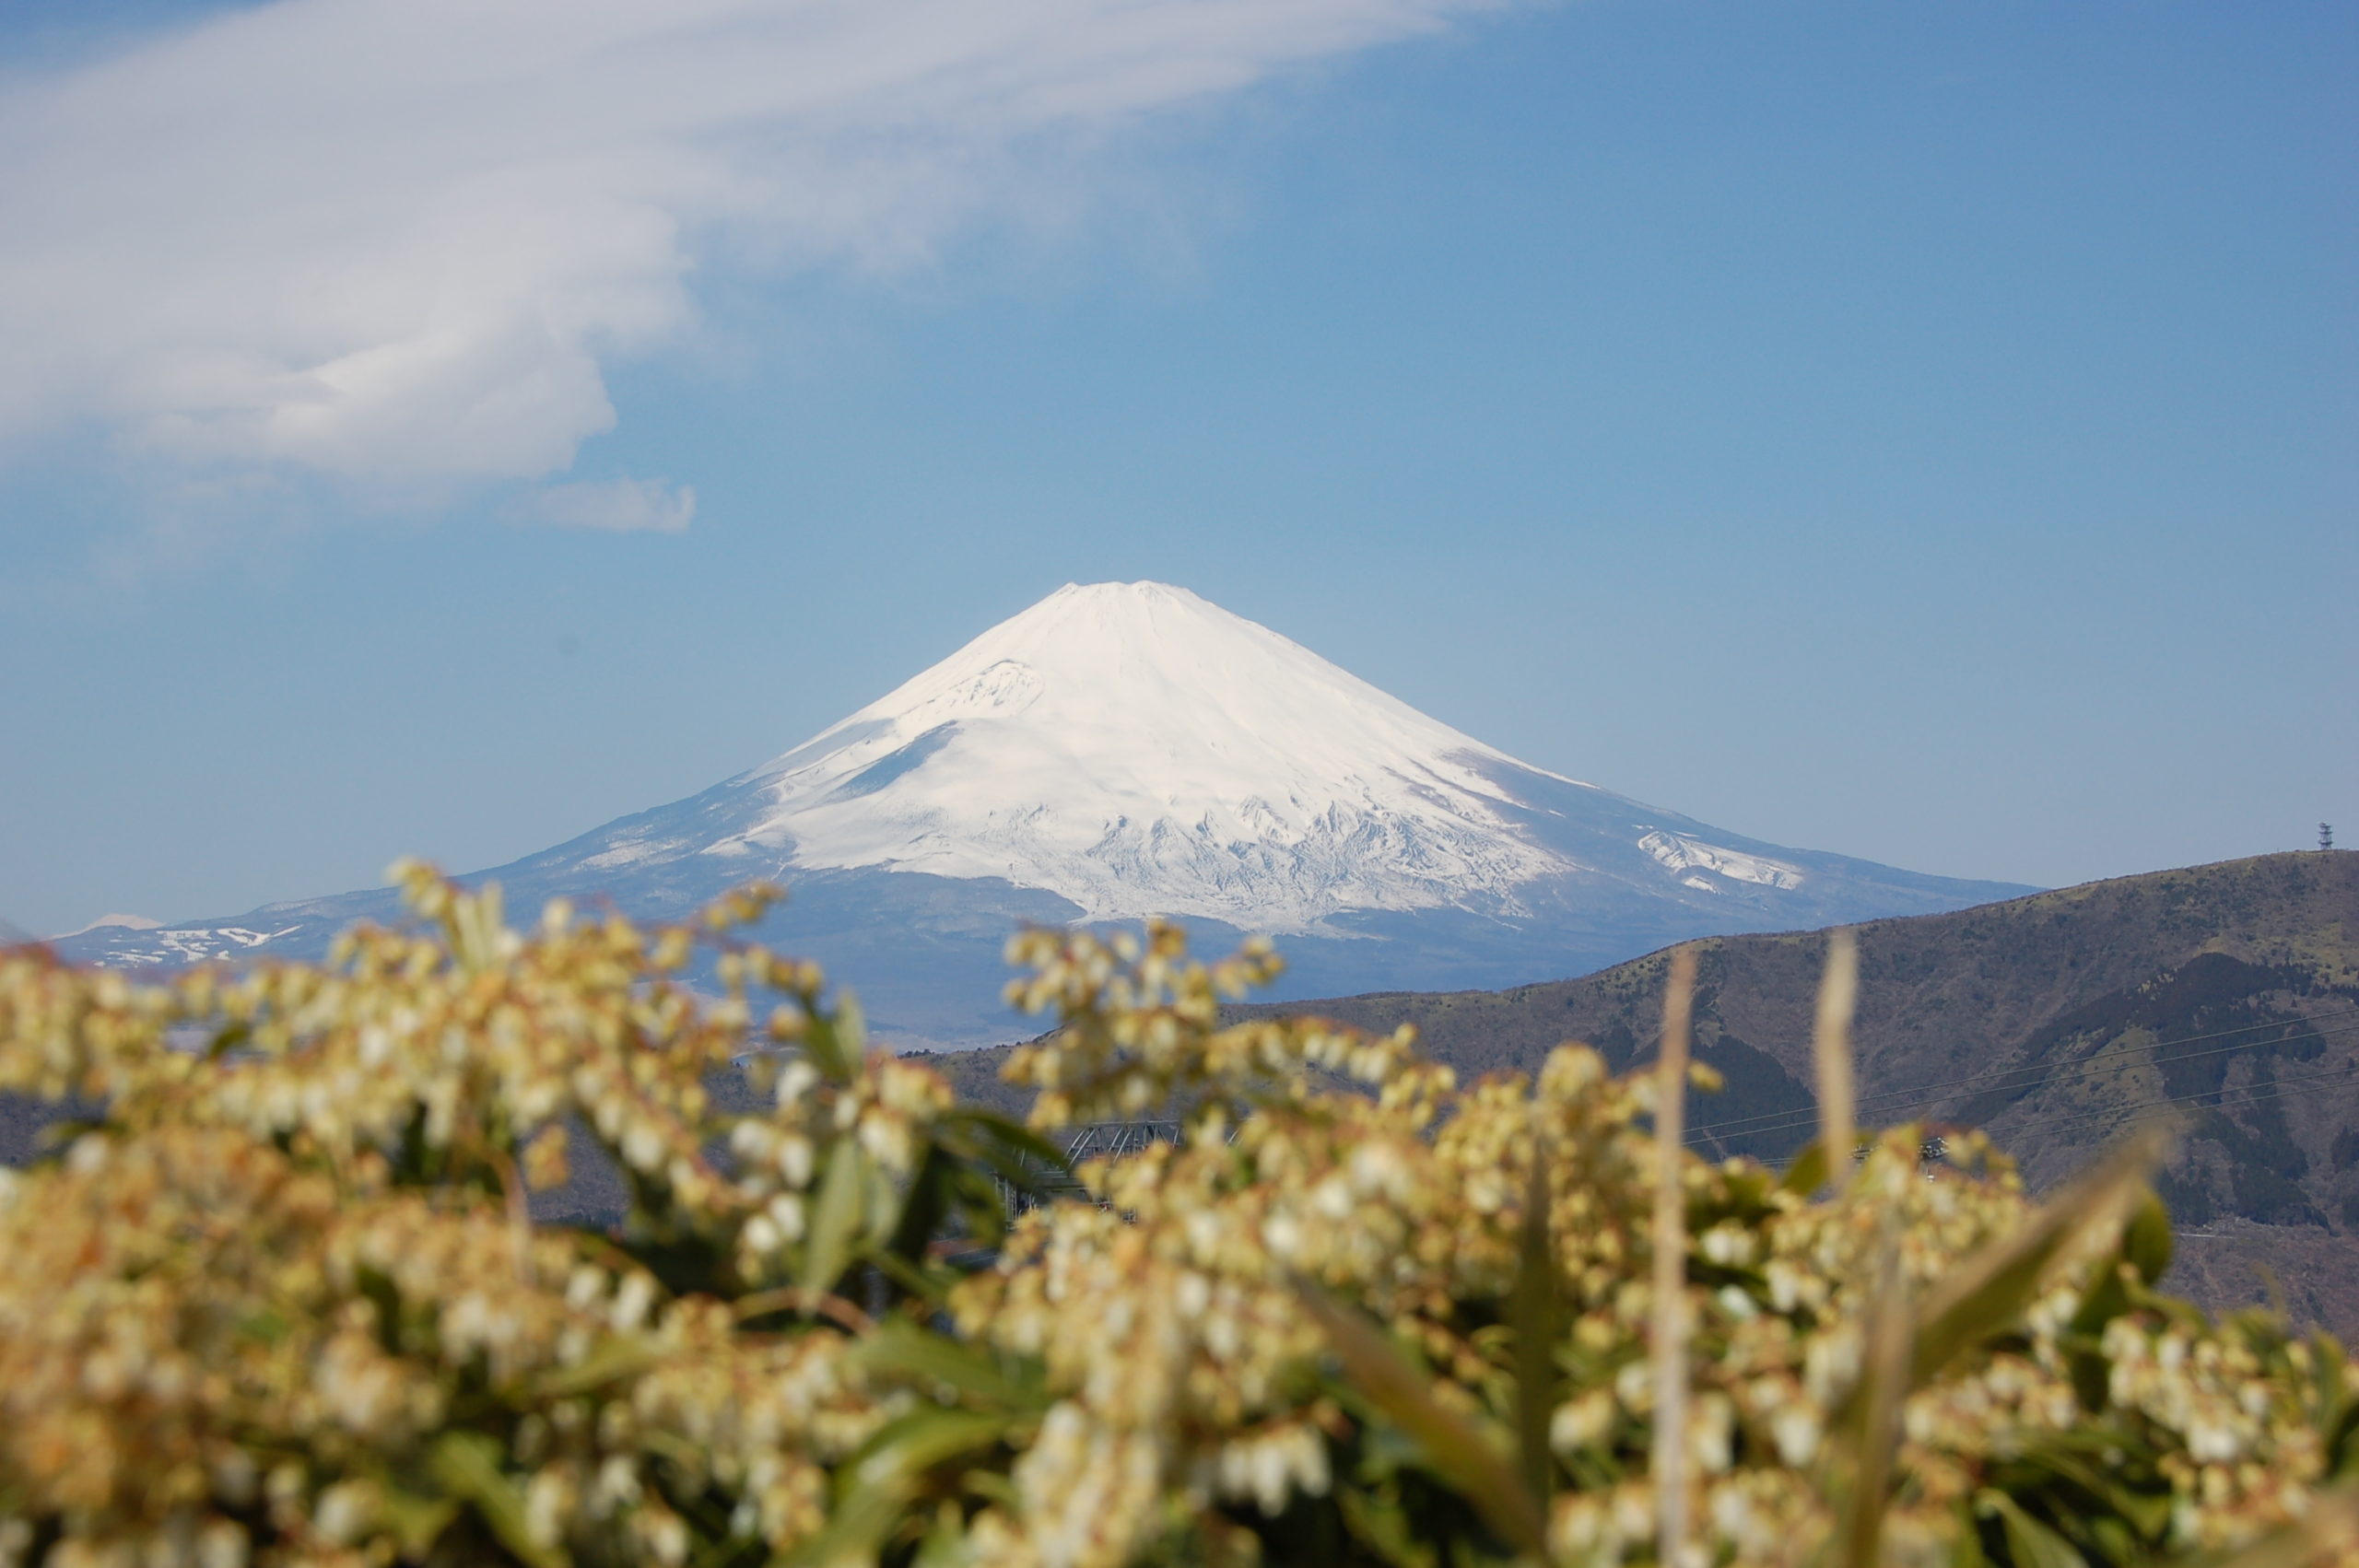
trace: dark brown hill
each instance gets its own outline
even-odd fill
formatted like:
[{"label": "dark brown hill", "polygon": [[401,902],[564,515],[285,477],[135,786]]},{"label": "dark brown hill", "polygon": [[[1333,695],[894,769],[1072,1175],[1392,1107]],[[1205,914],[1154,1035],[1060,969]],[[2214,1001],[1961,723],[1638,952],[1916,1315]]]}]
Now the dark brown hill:
[{"label": "dark brown hill", "polygon": [[[2180,1285],[2215,1305],[2265,1299],[2271,1288],[2252,1265],[2265,1265],[2296,1314],[2359,1330],[2359,852],[2290,853],[2103,882],[1948,914],[1863,924],[1857,1048],[1862,1124],[1920,1119],[1988,1127],[2038,1188],[2062,1177],[2130,1124],[2160,1114],[2180,1118],[2183,1141],[2163,1186],[2185,1236]],[[1698,942],[1697,1054],[1725,1075],[1727,1089],[1689,1112],[1703,1144],[1781,1159],[1810,1137],[1814,1115],[1809,1038],[1825,932],[1729,937]],[[1380,993],[1286,1006],[1378,1029],[1414,1022],[1433,1054],[1468,1073],[1533,1066],[1560,1040],[1586,1040],[1623,1069],[1651,1057],[1666,959],[1661,953],[1581,978],[1494,992]]]}]

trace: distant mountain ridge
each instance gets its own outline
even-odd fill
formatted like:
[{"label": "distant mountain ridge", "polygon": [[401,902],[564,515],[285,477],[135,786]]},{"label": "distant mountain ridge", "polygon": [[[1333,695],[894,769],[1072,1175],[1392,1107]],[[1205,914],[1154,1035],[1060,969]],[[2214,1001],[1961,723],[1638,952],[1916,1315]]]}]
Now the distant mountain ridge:
[{"label": "distant mountain ridge", "polygon": [[[2162,1115],[2181,1123],[2181,1146],[2161,1186],[2183,1234],[2180,1270],[2185,1287],[2215,1306],[2267,1299],[2266,1268],[2297,1313],[2359,1334],[2359,851],[2294,852],[2101,882],[1951,913],[1860,925],[1859,1099],[1863,1126],[1921,1119],[1987,1128],[2036,1188],[2062,1178],[2130,1126]],[[1688,1119],[1703,1148],[1782,1159],[1813,1135],[1816,1115],[1810,1030],[1826,938],[1823,932],[1729,935],[1697,943],[1696,1054],[1725,1075],[1727,1089],[1691,1106]],[[1370,994],[1236,1010],[1313,1012],[1377,1030],[1414,1022],[1431,1053],[1468,1076],[1500,1068],[1532,1069],[1561,1040],[1592,1043],[1621,1071],[1653,1058],[1667,960],[1659,953],[1577,979],[1491,991]],[[961,1078],[980,1081],[988,1061],[961,1061]]]},{"label": "distant mountain ridge", "polygon": [[[907,1043],[955,1044],[1006,1036],[1019,1024],[992,1003],[1004,978],[999,950],[1015,925],[1181,916],[1215,942],[1252,930],[1285,935],[1298,995],[1370,987],[1493,985],[1588,970],[1689,935],[1799,927],[1962,907],[2023,892],[2017,885],[1944,879],[1754,840],[1519,761],[1403,704],[1281,636],[1168,584],[1068,585],[800,746],[695,796],[628,817],[490,872],[525,909],[550,896],[609,897],[638,918],[676,917],[734,883],[758,876],[788,883],[794,898],[767,934],[827,964],[889,1034]],[[69,957],[127,966],[317,953],[351,919],[397,918],[393,895],[381,890],[268,907],[232,919],[88,932],[60,944]]]}]

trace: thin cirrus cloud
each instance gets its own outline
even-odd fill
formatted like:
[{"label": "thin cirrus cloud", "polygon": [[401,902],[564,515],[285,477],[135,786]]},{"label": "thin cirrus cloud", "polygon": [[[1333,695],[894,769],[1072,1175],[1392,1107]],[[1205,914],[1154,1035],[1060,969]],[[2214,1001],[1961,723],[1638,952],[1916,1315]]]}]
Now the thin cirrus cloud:
[{"label": "thin cirrus cloud", "polygon": [[686,530],[695,515],[696,497],[693,487],[625,478],[604,482],[573,482],[546,486],[534,497],[530,513],[539,521],[555,526],[619,532],[676,532]]},{"label": "thin cirrus cloud", "polygon": [[[604,367],[676,340],[694,320],[698,267],[886,269],[928,256],[947,235],[1020,207],[1035,157],[1298,66],[1433,29],[1497,0],[274,0],[71,71],[0,87],[0,443],[98,423],[173,460],[401,482],[538,478],[568,469],[581,442],[615,424]],[[692,492],[628,482],[553,487],[536,506],[544,520],[586,527],[678,529],[693,512]]]}]

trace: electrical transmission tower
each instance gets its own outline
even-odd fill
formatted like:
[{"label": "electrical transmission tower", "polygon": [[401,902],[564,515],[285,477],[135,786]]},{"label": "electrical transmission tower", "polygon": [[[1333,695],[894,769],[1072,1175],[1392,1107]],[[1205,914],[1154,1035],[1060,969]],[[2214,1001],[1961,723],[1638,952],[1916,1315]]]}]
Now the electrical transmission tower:
[{"label": "electrical transmission tower", "polygon": [[2330,824],[2321,822],[2318,825],[2318,848],[2322,851],[2331,850],[2333,847],[2332,828]]}]

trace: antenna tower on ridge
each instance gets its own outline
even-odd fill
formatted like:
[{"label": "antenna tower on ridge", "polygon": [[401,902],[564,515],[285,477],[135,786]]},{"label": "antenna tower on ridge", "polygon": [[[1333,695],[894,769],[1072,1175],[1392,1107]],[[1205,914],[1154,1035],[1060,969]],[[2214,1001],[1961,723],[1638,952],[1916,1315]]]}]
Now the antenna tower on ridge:
[{"label": "antenna tower on ridge", "polygon": [[2318,848],[2322,852],[2333,849],[2332,827],[2330,824],[2321,822],[2318,825]]}]

